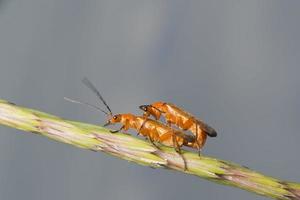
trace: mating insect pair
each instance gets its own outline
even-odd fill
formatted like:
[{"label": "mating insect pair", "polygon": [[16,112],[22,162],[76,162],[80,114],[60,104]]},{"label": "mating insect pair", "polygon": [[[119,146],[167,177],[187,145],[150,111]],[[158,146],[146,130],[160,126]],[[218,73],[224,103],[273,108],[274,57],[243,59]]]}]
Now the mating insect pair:
[{"label": "mating insect pair", "polygon": [[[216,137],[217,135],[216,131],[212,128],[200,120],[195,118],[190,114],[170,103],[158,102],[148,105],[143,105],[139,107],[144,112],[143,116],[136,116],[132,114],[113,114],[110,108],[94,85],[86,78],[82,80],[84,84],[95,93],[106,107],[108,112],[105,111],[100,108],[84,102],[81,102],[66,98],[66,100],[76,103],[84,104],[97,109],[106,114],[108,118],[107,123],[103,126],[107,126],[113,124],[120,123],[123,125],[119,130],[110,132],[117,132],[122,130],[126,131],[129,129],[135,129],[138,133],[148,138],[155,147],[157,142],[167,146],[174,147],[176,151],[181,155],[181,147],[185,146],[197,149],[200,155],[201,150],[205,143],[207,136]],[[187,134],[179,130],[174,129],[170,126],[173,124],[182,129],[191,131],[193,135]],[[167,125],[164,124],[158,121],[162,115],[166,118]],[[155,120],[148,118],[152,115],[155,119]],[[184,167],[186,170],[186,163]],[[184,157],[183,159],[185,164]]]}]

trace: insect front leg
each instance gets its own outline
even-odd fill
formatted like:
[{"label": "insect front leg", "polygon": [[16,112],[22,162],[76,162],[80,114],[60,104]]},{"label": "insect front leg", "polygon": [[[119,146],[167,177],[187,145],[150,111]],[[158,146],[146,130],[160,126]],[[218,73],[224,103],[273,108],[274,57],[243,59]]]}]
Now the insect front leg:
[{"label": "insect front leg", "polygon": [[[129,122],[127,119],[124,124],[120,129],[116,130],[110,130],[111,133],[116,133],[121,131],[122,130],[127,131],[129,128]],[[129,133],[123,132],[124,134],[128,134]]]},{"label": "insect front leg", "polygon": [[119,132],[124,129],[125,125],[123,125],[120,129],[116,130],[110,130],[111,133],[115,133]]}]

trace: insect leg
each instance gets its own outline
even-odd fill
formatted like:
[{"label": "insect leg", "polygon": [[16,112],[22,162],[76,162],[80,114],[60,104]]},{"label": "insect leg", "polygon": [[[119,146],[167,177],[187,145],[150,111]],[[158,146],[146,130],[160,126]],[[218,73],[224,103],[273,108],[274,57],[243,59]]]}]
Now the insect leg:
[{"label": "insect leg", "polygon": [[139,135],[141,131],[148,119],[146,116],[142,124],[138,130],[137,131],[137,135]]},{"label": "insect leg", "polygon": [[123,125],[120,129],[116,130],[110,130],[111,133],[115,133],[120,132],[123,128],[124,130],[125,125]]},{"label": "insect leg", "polygon": [[[127,119],[124,124],[121,128],[117,130],[112,130],[114,131],[110,130],[111,133],[116,133],[121,131],[122,130],[127,131],[129,128],[129,122]],[[123,134],[129,134],[127,133],[123,132],[125,133]]]},{"label": "insect leg", "polygon": [[198,139],[199,133],[199,127],[194,118],[190,118],[182,125],[182,129],[185,130],[187,130],[193,126],[194,124],[195,126],[195,133],[194,133],[197,146],[198,150],[198,154],[200,157],[201,153],[201,144],[199,138]]},{"label": "insect leg", "polygon": [[167,126],[171,127],[172,126],[172,122],[170,120],[166,120],[166,122]]},{"label": "insect leg", "polygon": [[176,141],[176,137],[174,134],[172,137],[173,141],[173,145],[175,149],[175,150],[179,155],[182,159],[184,164],[184,171],[188,170],[187,169],[187,164],[185,159],[183,155],[182,154],[180,147],[177,140]]},{"label": "insect leg", "polygon": [[201,150],[200,143],[198,139],[198,126],[199,125],[195,124],[196,128],[196,140],[198,147],[198,155],[200,158],[201,154]]},{"label": "insect leg", "polygon": [[165,117],[167,126],[171,127],[172,123],[172,120],[175,121],[177,120],[173,119],[173,116],[170,114],[166,114]]},{"label": "insect leg", "polygon": [[148,135],[148,138],[150,142],[151,142],[153,146],[157,148],[159,151],[160,149],[161,148],[157,146],[154,141],[150,135]]},{"label": "insect leg", "polygon": [[196,138],[198,141],[198,126],[199,125],[195,124],[196,128]]},{"label": "insect leg", "polygon": [[180,127],[184,130],[188,130],[189,129],[194,125],[196,126],[195,129],[196,127],[196,132],[193,134],[196,136],[196,140],[198,140],[198,126],[195,122],[194,118],[190,117],[192,118],[190,118],[186,121],[183,123],[182,121],[182,126]]},{"label": "insect leg", "polygon": [[202,148],[198,147],[198,156],[201,157],[201,154]]}]

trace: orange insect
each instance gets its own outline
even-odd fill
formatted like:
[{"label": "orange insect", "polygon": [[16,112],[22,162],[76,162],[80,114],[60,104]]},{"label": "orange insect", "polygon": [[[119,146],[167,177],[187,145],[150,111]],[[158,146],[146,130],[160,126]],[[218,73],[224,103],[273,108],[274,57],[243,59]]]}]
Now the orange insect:
[{"label": "orange insect", "polygon": [[205,143],[208,136],[213,137],[217,137],[217,132],[211,127],[202,121],[196,118],[191,114],[176,106],[174,104],[162,102],[156,102],[149,105],[141,105],[139,108],[144,111],[144,116],[146,117],[153,116],[158,121],[163,114],[169,127],[173,124],[179,127],[184,130],[190,130],[196,138],[196,141],[190,142],[186,145],[193,148],[197,148],[200,156],[201,150]]},{"label": "orange insect", "polygon": [[175,148],[176,152],[180,154],[184,162],[184,169],[186,169],[186,163],[184,159],[181,154],[181,146],[189,146],[195,148],[192,144],[196,141],[195,136],[186,134],[179,130],[175,130],[168,126],[158,121],[153,120],[148,118],[144,116],[136,116],[130,113],[126,114],[117,114],[113,115],[112,111],[99,92],[95,87],[86,77],[83,81],[84,84],[95,93],[106,107],[108,112],[105,111],[100,108],[84,102],[81,102],[66,98],[65,99],[74,103],[84,104],[97,109],[106,114],[108,118],[107,123],[103,126],[107,126],[112,124],[121,123],[122,127],[118,130],[110,132],[114,133],[118,132],[122,130],[126,131],[129,129],[134,129],[140,134],[149,139],[149,140],[154,146],[158,148],[155,142],[158,142],[167,146]]}]

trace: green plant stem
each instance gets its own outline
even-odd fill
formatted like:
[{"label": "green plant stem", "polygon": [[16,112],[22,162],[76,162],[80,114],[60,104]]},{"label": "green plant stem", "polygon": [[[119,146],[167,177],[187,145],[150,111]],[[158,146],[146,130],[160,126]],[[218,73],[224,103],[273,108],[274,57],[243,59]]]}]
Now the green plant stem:
[{"label": "green plant stem", "polygon": [[0,124],[41,135],[45,136],[52,139],[78,147],[91,150],[96,152],[101,151],[138,164],[152,167],[153,168],[163,168],[176,170],[188,174],[194,175],[217,183],[224,184],[236,187],[265,196],[277,199],[293,200],[300,199],[300,184],[281,180],[266,176],[234,163],[210,157],[203,156],[199,157],[196,153],[183,151],[183,156],[186,161],[187,169],[184,171],[184,163],[181,156],[176,153],[172,148],[164,147],[157,148],[146,141],[133,136],[120,133],[111,134],[109,130],[102,127],[79,122],[71,121],[38,111],[18,106],[4,100],[0,100]]}]

